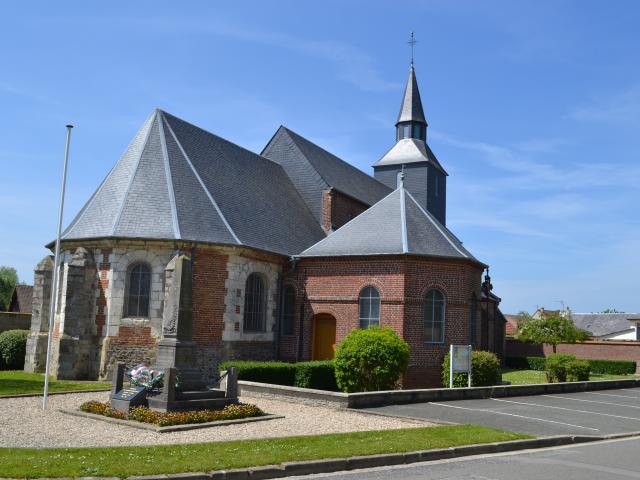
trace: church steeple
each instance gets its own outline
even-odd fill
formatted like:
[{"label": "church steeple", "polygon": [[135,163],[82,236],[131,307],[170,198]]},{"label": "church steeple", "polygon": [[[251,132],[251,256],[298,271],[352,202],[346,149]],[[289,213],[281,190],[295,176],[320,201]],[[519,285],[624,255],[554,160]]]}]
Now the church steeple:
[{"label": "church steeple", "polygon": [[400,140],[406,138],[412,138],[426,141],[426,130],[428,125],[424,113],[414,69],[413,61],[410,66],[409,77],[405,89],[398,118],[396,124],[396,140]]}]

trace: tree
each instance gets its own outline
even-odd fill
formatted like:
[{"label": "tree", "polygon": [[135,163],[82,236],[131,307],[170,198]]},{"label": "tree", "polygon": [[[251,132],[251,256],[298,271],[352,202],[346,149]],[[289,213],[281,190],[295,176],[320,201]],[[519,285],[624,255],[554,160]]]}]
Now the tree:
[{"label": "tree", "polygon": [[625,313],[627,312],[620,311],[614,308],[608,308],[599,313],[606,314],[614,314],[621,313]]},{"label": "tree", "polygon": [[555,354],[557,345],[561,343],[572,343],[581,342],[587,339],[591,334],[591,332],[577,328],[569,318],[556,314],[550,313],[545,315],[541,318],[534,318],[525,313],[521,313],[520,317],[518,338],[523,341],[531,341],[537,344],[547,344],[551,345]]},{"label": "tree", "polygon": [[11,296],[15,287],[18,282],[18,278],[16,270],[14,268],[6,266],[0,266],[0,311],[7,311],[11,300]]}]

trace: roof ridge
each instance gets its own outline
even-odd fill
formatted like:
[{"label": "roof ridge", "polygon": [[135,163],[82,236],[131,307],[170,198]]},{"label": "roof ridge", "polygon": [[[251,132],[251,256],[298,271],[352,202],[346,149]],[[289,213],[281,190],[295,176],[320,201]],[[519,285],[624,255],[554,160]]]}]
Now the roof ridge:
[{"label": "roof ridge", "polygon": [[407,225],[406,219],[405,196],[405,190],[403,186],[403,180],[401,180],[400,187],[397,189],[400,190],[401,229],[402,239],[402,248],[403,254],[408,253]]},{"label": "roof ridge", "polygon": [[439,232],[448,241],[450,245],[464,257],[467,258],[473,258],[471,255],[464,252],[455,244],[443,230],[442,228],[447,228],[438,223],[439,222],[423,209],[421,206],[410,193],[411,192],[406,191],[406,193],[411,199],[419,209],[427,218]]},{"label": "roof ridge", "polygon": [[163,112],[158,109],[158,125],[165,172],[172,216],[173,228],[175,236],[179,239],[181,238],[181,233],[178,219],[174,188],[173,187],[173,178],[171,173],[164,129]]},{"label": "roof ridge", "polygon": [[[321,150],[327,154],[333,157],[344,165],[352,170],[364,175],[368,177],[381,185],[386,186],[381,182],[372,176],[333,153],[298,133],[284,126],[280,126],[288,133],[290,133],[311,144],[317,148]],[[303,155],[307,160],[310,163],[314,166],[314,169],[318,170],[314,163],[300,150]],[[318,173],[328,186],[329,185],[328,181],[322,175],[319,170]],[[290,137],[295,144],[300,148],[295,139],[290,135]],[[347,194],[349,192],[342,192]]]},{"label": "roof ridge", "polygon": [[[206,187],[200,175],[195,168],[172,128],[170,122],[167,120],[166,124],[175,142],[187,163],[191,169],[203,190],[211,202],[229,232],[239,245],[243,245],[243,243],[238,237],[233,229],[230,225],[211,193]],[[219,152],[223,158],[223,155]]]},{"label": "roof ridge", "polygon": [[154,123],[158,117],[158,109],[155,109],[149,119],[151,122],[145,134],[144,140],[137,159],[136,159],[132,174],[126,189],[124,193],[123,198],[113,222],[110,235],[115,236],[116,229],[118,224],[119,223],[127,201],[128,196],[133,184],[141,160],[148,143],[151,131]]}]

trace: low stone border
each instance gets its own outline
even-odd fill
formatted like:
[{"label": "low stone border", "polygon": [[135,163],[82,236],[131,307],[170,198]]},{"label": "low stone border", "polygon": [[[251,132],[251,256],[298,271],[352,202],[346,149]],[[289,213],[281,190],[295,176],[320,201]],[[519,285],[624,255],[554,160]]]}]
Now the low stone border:
[{"label": "low stone border", "polygon": [[229,425],[249,423],[263,421],[285,418],[283,415],[266,414],[258,417],[249,417],[241,419],[225,420],[201,423],[185,424],[180,425],[162,426],[129,420],[119,419],[81,411],[64,409],[58,409],[62,413],[79,417],[87,418],[125,426],[133,428],[153,431],[159,433],[166,433],[199,429]]},{"label": "low stone border", "polygon": [[[290,462],[274,465],[208,472],[192,472],[162,475],[134,476],[129,477],[125,480],[260,480],[302,475],[328,473],[396,465],[433,461],[479,455],[510,452],[522,450],[536,449],[639,436],[640,432],[599,436],[559,436],[464,446],[400,453],[384,454],[308,461]],[[94,478],[91,480],[108,480],[105,478]]]},{"label": "low stone border", "polygon": [[631,379],[627,380],[608,380],[520,385],[501,385],[486,387],[400,390],[354,393],[349,394],[254,382],[244,381],[238,381],[241,394],[252,396],[260,396],[294,400],[312,404],[330,406],[337,408],[352,408],[356,409],[398,404],[450,401],[457,400],[507,397],[565,393],[610,389],[633,388],[640,386],[640,379]]},{"label": "low stone border", "polygon": [[[47,396],[81,393],[109,392],[111,390],[108,388],[103,388],[99,389],[75,390],[67,391],[63,391],[49,392]],[[44,393],[30,393],[26,394],[20,394],[4,395],[0,395],[0,400],[5,399],[17,398],[38,397],[42,397]]]}]

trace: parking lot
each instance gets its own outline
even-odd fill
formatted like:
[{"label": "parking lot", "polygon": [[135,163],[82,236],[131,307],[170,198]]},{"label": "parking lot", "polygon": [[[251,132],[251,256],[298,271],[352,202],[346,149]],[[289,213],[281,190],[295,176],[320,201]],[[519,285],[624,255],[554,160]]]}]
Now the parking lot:
[{"label": "parking lot", "polygon": [[522,433],[526,433],[539,436],[575,434],[586,435],[602,435],[629,432],[640,432],[640,388],[618,389],[564,394],[554,394],[519,397],[450,401],[388,406],[368,409],[366,411],[398,416],[425,419],[437,422],[464,423],[472,423]]}]

